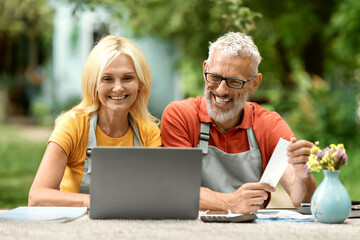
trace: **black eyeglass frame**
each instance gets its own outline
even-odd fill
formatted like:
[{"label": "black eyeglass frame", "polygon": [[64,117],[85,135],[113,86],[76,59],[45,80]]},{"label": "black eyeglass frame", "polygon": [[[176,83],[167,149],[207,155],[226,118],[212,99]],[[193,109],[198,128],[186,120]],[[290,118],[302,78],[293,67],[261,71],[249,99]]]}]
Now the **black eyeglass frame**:
[{"label": "black eyeglass frame", "polygon": [[[231,88],[238,89],[242,89],[246,83],[256,77],[259,74],[256,74],[248,79],[244,80],[236,78],[224,77],[220,75],[212,73],[205,71],[204,71],[206,83],[207,82],[214,84],[220,85],[222,81],[225,81],[227,86]],[[207,79],[207,75],[210,74],[217,76],[221,78],[221,81],[219,82],[212,82]],[[238,82],[242,82],[242,83],[241,87],[233,87],[228,84],[228,80],[230,79],[230,80],[234,80]]]}]

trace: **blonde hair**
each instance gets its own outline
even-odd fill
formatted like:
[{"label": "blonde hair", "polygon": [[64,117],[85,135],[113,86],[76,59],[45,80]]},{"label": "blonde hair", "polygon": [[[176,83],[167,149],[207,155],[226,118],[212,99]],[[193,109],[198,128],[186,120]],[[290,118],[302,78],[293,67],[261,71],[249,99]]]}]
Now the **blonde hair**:
[{"label": "blonde hair", "polygon": [[130,57],[134,64],[136,73],[140,81],[140,90],[136,99],[129,111],[133,117],[150,125],[159,125],[159,120],[150,114],[147,107],[151,89],[151,76],[150,69],[144,56],[140,49],[131,41],[125,38],[109,35],[100,40],[92,50],[89,55],[85,64],[82,75],[82,87],[83,97],[81,102],[70,110],[59,116],[56,123],[65,115],[69,114],[74,117],[78,115],[85,115],[97,111],[100,107],[100,101],[97,92],[97,87],[101,79],[102,74],[115,58],[117,58],[120,54],[124,54]]}]

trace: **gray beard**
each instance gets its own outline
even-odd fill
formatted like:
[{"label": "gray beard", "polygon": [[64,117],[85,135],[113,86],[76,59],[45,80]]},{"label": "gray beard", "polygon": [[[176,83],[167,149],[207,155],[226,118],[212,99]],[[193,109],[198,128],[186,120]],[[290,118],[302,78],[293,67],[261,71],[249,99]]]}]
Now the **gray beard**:
[{"label": "gray beard", "polygon": [[213,91],[205,89],[204,92],[204,96],[206,100],[207,106],[207,110],[210,117],[214,122],[225,123],[229,120],[235,118],[233,117],[237,117],[244,108],[249,95],[247,91],[242,99],[236,99],[234,102],[234,107],[230,109],[227,111],[223,111],[215,107],[211,104],[211,99],[212,97],[211,92]]}]

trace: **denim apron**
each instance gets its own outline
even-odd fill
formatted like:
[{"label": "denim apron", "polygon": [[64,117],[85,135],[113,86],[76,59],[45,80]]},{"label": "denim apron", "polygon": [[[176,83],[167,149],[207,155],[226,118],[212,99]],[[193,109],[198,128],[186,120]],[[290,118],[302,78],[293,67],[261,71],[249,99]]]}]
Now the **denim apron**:
[{"label": "denim apron", "polygon": [[202,149],[203,153],[202,164],[202,177],[201,186],[209,188],[217,192],[231,193],[235,191],[243,184],[249,182],[257,182],[260,180],[262,173],[262,162],[261,153],[256,139],[252,127],[246,129],[250,150],[245,152],[234,154],[226,153],[213,146],[209,146],[210,134],[210,123],[201,122],[200,140],[199,141],[198,148]]},{"label": "denim apron", "polygon": [[[91,160],[89,152],[92,148],[97,146],[95,131],[96,132],[97,121],[98,117],[98,112],[93,112],[91,116],[89,130],[88,146],[87,148],[86,155],[87,159],[85,161],[84,166],[84,170],[80,187],[79,192],[80,193],[89,193],[90,182],[91,170]],[[134,143],[135,147],[141,147],[141,143],[138,131],[135,123],[133,119],[130,114],[128,114],[128,118],[131,126],[133,128],[134,136]]]}]

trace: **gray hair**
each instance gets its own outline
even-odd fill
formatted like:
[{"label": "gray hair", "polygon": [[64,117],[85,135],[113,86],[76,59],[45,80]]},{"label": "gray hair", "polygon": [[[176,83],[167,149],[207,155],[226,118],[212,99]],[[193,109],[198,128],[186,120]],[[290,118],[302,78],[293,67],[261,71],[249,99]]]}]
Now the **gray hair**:
[{"label": "gray hair", "polygon": [[223,36],[219,37],[216,41],[212,43],[210,41],[209,51],[209,55],[207,61],[209,64],[213,53],[217,50],[220,50],[222,54],[227,55],[237,56],[244,57],[250,56],[252,60],[252,64],[257,74],[258,67],[261,61],[261,57],[257,47],[253,41],[251,37],[243,33],[237,32],[229,32]]}]

